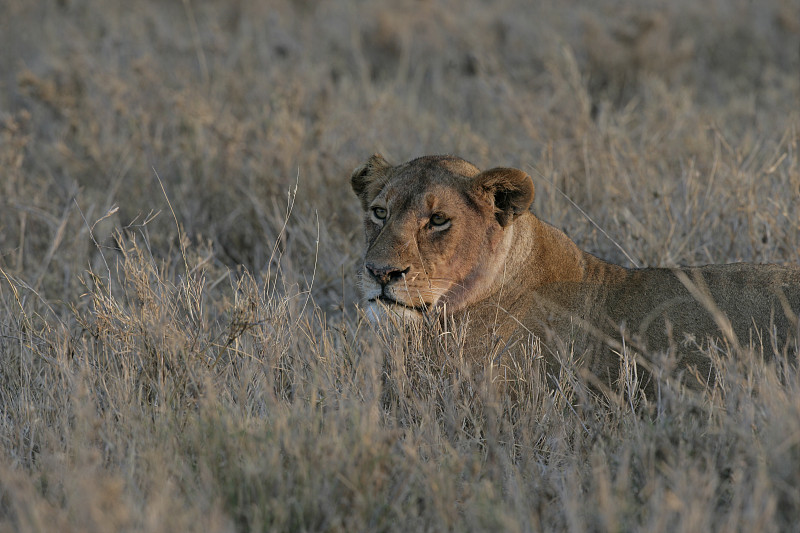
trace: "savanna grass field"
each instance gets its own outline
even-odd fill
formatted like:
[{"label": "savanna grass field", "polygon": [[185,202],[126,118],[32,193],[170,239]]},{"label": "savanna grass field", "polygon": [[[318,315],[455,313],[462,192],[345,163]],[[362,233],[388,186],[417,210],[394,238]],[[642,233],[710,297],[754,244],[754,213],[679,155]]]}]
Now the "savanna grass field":
[{"label": "savanna grass field", "polygon": [[513,166],[530,173],[537,189],[533,210],[595,255],[629,266],[670,266],[743,261],[800,264],[800,4],[797,0],[625,1],[282,1],[0,1],[0,532],[226,531],[798,531],[800,527],[800,376],[793,357],[762,359],[760,349],[708,349],[718,377],[698,392],[663,374],[655,399],[639,394],[630,362],[616,392],[600,396],[587,387],[579,365],[543,376],[540,345],[532,338],[527,359],[500,389],[461,357],[463,336],[372,325],[359,314],[356,275],[363,248],[362,214],[348,179],[354,168],[377,151],[395,164],[425,154],[454,153],[482,167]]}]

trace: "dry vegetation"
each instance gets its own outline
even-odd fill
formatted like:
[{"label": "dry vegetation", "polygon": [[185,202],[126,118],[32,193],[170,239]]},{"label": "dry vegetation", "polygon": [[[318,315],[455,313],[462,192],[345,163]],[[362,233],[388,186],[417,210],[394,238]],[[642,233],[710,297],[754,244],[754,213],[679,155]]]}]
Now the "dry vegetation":
[{"label": "dry vegetation", "polygon": [[583,248],[627,265],[627,258],[557,190],[562,190],[642,266],[739,261],[800,263],[799,84],[800,6],[796,0],[639,2],[417,1],[133,2],[2,0],[0,23],[0,531],[312,531],[509,530],[786,531],[800,524],[800,377],[795,366],[780,360],[766,364],[744,352],[716,359],[721,378],[703,395],[666,383],[658,400],[598,398],[589,395],[577,370],[565,368],[556,390],[544,386],[535,361],[536,342],[504,390],[495,389],[459,360],[459,336],[412,335],[407,339],[371,329],[358,318],[353,281],[362,241],[358,203],[348,187],[349,171],[376,150],[396,162],[427,153],[455,153],[483,167],[512,164],[535,176],[537,214],[567,231]]}]

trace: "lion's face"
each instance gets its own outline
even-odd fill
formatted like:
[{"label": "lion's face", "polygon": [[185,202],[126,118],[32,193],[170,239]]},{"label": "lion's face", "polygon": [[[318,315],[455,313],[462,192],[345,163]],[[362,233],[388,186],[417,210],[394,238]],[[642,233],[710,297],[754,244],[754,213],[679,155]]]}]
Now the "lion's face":
[{"label": "lion's face", "polygon": [[369,313],[389,310],[415,320],[434,308],[444,308],[449,312],[457,311],[484,297],[497,276],[501,275],[505,254],[510,244],[514,217],[527,209],[533,199],[533,186],[529,176],[516,169],[494,169],[484,172],[459,158],[438,156],[423,157],[398,166],[391,166],[377,154],[353,173],[351,183],[364,208],[366,251],[360,275],[360,288]]}]

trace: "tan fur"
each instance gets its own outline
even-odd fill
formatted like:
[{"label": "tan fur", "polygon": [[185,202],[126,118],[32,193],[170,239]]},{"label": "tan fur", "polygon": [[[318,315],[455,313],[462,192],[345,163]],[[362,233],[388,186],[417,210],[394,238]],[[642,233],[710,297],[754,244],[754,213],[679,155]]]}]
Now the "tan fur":
[{"label": "tan fur", "polygon": [[469,320],[472,352],[488,360],[533,333],[547,345],[551,363],[557,362],[556,353],[570,351],[585,362],[601,384],[612,384],[618,377],[622,346],[650,356],[671,350],[677,353],[680,367],[694,369],[701,380],[709,376],[710,362],[700,350],[712,340],[725,347],[752,346],[772,354],[773,346],[782,351],[796,341],[798,311],[800,307],[800,267],[775,265],[733,264],[674,269],[655,268],[629,269],[606,262],[578,248],[564,233],[536,218],[528,209],[534,197],[531,177],[517,169],[499,168],[481,172],[468,162],[453,157],[427,156],[394,167],[377,154],[354,171],[350,181],[365,210],[366,250],[360,283],[368,311],[374,316],[393,311],[413,319],[441,311]]}]

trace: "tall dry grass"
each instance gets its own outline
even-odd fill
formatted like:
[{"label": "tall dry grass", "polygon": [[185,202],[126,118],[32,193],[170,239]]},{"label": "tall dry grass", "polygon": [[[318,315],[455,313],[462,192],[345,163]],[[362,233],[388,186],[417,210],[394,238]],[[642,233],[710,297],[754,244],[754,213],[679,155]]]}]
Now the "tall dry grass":
[{"label": "tall dry grass", "polygon": [[459,358],[464,332],[419,331],[407,336],[364,324],[355,308],[354,274],[362,244],[359,209],[346,181],[352,168],[376,150],[396,162],[427,153],[456,153],[483,167],[512,164],[535,176],[537,214],[564,229],[585,249],[624,264],[665,265],[736,261],[800,262],[798,133],[800,12],[798,1],[534,3],[512,0],[496,2],[144,2],[126,6],[87,0],[36,3],[5,0],[0,26],[0,531],[499,530],[786,531],[796,529],[800,514],[800,384],[797,367],[784,357],[768,363],[748,352],[711,354],[720,377],[706,392],[687,391],[664,375],[657,399],[643,399],[631,374],[606,398],[592,395],[578,367],[565,367],[559,376],[542,376],[537,339],[506,369],[502,388]]}]

